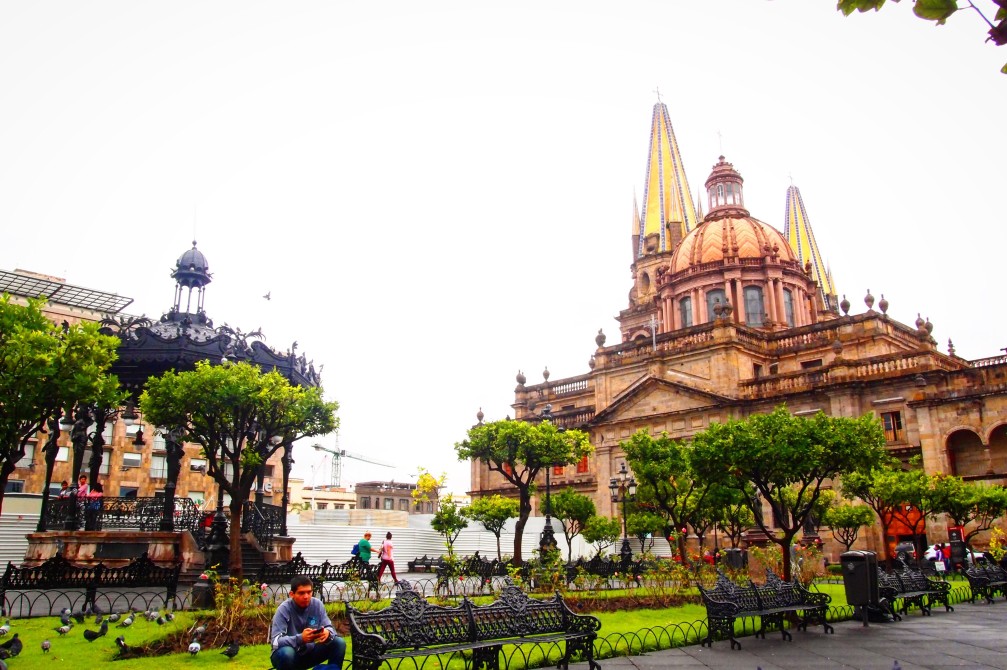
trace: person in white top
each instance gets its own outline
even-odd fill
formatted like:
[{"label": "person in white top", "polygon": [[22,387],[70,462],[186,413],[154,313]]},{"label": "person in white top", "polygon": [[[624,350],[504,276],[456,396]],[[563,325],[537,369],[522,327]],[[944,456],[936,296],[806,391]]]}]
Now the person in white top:
[{"label": "person in white top", "polygon": [[380,581],[386,567],[390,569],[391,576],[397,585],[398,581],[393,560],[393,551],[394,547],[392,541],[392,533],[387,531],[385,540],[381,543],[379,551],[379,559],[380,561],[378,573],[378,581]]}]

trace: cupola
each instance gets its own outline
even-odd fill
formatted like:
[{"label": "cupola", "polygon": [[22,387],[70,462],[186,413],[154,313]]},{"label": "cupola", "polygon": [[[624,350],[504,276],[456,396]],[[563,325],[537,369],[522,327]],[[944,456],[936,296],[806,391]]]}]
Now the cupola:
[{"label": "cupola", "polygon": [[734,168],[732,164],[726,161],[724,156],[720,156],[717,164],[713,166],[711,173],[705,183],[708,195],[709,211],[705,219],[714,220],[726,217],[749,217],[749,212],[744,208],[743,191],[742,186],[744,180]]}]

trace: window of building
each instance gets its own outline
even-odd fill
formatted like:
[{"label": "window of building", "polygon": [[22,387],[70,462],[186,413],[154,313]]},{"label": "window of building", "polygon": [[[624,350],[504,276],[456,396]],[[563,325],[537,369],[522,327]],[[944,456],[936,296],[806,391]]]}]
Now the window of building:
[{"label": "window of building", "polygon": [[20,480],[9,479],[6,484],[5,489],[5,493],[22,493],[24,490],[24,481]]},{"label": "window of building", "polygon": [[361,508],[364,509],[370,509],[371,507],[371,501],[370,497],[362,497],[361,500]]},{"label": "window of building", "polygon": [[114,422],[106,422],[103,429],[102,434],[102,438],[105,444],[111,444],[113,432]]},{"label": "window of building", "polygon": [[57,453],[56,462],[68,462],[69,458],[69,447],[59,447]]},{"label": "window of building", "polygon": [[138,488],[133,486],[126,486],[120,485],[119,490],[119,496],[127,498],[136,498],[138,493]]},{"label": "window of building", "polygon": [[230,494],[226,493],[221,493],[222,500],[222,504],[224,508],[229,508],[231,500]]},{"label": "window of building", "polygon": [[690,297],[686,297],[679,300],[680,318],[682,327],[688,327],[693,325],[692,306],[692,302]]},{"label": "window of building", "polygon": [[142,455],[137,453],[123,452],[122,455],[122,466],[125,468],[139,468],[142,464]]},{"label": "window of building", "polygon": [[167,469],[166,456],[157,454],[151,456],[150,476],[157,479],[167,478]]},{"label": "window of building", "polygon": [[165,493],[164,489],[158,489],[154,491],[154,498],[157,499],[162,499],[165,497]]},{"label": "window of building", "polygon": [[327,509],[328,505],[328,503],[324,502],[318,502],[317,505],[317,509],[319,510],[323,510]]},{"label": "window of building", "polygon": [[749,286],[744,288],[746,316],[746,324],[750,326],[762,326],[765,311],[763,299],[763,292],[761,287],[755,286]]},{"label": "window of building", "polygon": [[886,442],[899,442],[904,441],[904,436],[901,415],[899,411],[881,413],[881,415]]},{"label": "window of building", "polygon": [[386,497],[384,500],[384,505],[383,509],[388,510],[394,510],[394,505],[395,501],[394,498]]},{"label": "window of building", "polygon": [[579,474],[583,474],[589,472],[589,468],[588,455],[584,455],[577,464],[576,472]]},{"label": "window of building", "polygon": [[34,462],[34,458],[36,447],[36,441],[29,441],[25,447],[25,455],[16,463],[16,467],[21,468],[27,468]]},{"label": "window of building", "polygon": [[426,505],[426,511],[428,514],[432,514],[434,512],[433,507],[433,503],[431,502],[427,502]]},{"label": "window of building", "polygon": [[200,491],[190,490],[187,495],[188,498],[194,502],[197,506],[201,506],[204,502],[205,498],[205,491]]},{"label": "window of building", "polygon": [[790,327],[794,327],[795,323],[794,312],[793,296],[791,291],[787,289],[783,289],[783,297],[786,323]]},{"label": "window of building", "polygon": [[156,431],[153,438],[151,443],[153,451],[166,451],[166,442],[164,436],[158,431]]},{"label": "window of building", "polygon": [[229,481],[233,481],[233,465],[229,462],[224,462],[221,468],[225,478]]},{"label": "window of building", "polygon": [[205,470],[207,463],[206,459],[200,458],[192,458],[189,462],[189,467],[190,471],[198,471]]},{"label": "window of building", "polygon": [[110,466],[112,455],[112,449],[103,449],[103,456],[101,464],[99,470],[99,474],[104,475],[108,475],[110,470]]},{"label": "window of building", "polygon": [[715,289],[706,292],[706,297],[707,317],[708,321],[713,321],[716,317],[714,307],[718,302],[722,305],[726,303],[726,295],[723,289]]},{"label": "window of building", "polygon": [[58,495],[61,490],[61,482],[51,482],[49,485],[49,491],[50,497],[54,496],[58,496]]},{"label": "window of building", "polygon": [[773,363],[775,364],[770,364],[769,369],[769,373],[770,375],[774,375],[778,374],[779,367],[778,364]]},{"label": "window of building", "polygon": [[274,475],[274,465],[268,463],[264,465],[264,477],[268,478],[272,478]]},{"label": "window of building", "polygon": [[758,379],[762,376],[762,372],[763,366],[760,364],[753,364],[753,374],[754,378]]},{"label": "window of building", "polygon": [[552,476],[561,476],[565,475],[565,466],[561,465],[555,465],[552,469]]},{"label": "window of building", "polygon": [[802,369],[807,369],[821,367],[823,363],[821,359],[812,359],[814,360],[802,361],[800,364]]},{"label": "window of building", "polygon": [[513,473],[513,468],[510,463],[505,462],[502,465],[503,472],[508,475],[512,475]]},{"label": "window of building", "polygon": [[404,511],[408,512],[409,510],[409,500],[407,499],[400,499],[399,503],[399,507],[400,511]]}]

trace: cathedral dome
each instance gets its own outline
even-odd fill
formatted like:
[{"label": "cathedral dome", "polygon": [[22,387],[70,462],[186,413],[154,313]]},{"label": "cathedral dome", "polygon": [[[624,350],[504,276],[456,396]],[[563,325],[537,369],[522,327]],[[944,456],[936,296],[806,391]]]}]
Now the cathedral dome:
[{"label": "cathedral dome", "polygon": [[708,216],[707,220],[683,239],[672,258],[670,273],[674,274],[701,264],[748,259],[771,259],[775,262],[797,262],[797,258],[783,235],[771,226],[749,216],[727,216],[714,219]]}]

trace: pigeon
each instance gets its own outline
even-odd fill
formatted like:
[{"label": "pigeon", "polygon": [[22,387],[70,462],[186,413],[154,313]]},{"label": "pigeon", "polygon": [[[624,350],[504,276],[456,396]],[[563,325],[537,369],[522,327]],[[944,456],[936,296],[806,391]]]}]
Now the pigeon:
[{"label": "pigeon", "polygon": [[9,641],[0,645],[0,647],[10,652],[11,657],[15,657],[19,655],[23,648],[23,644],[19,637],[19,633],[14,633],[13,638]]},{"label": "pigeon", "polygon": [[234,658],[238,654],[240,649],[240,645],[236,642],[232,640],[229,643],[228,647],[220,653],[230,659]]},{"label": "pigeon", "polygon": [[174,613],[169,611],[165,615],[165,619],[169,622],[174,622],[175,618],[175,617]]},{"label": "pigeon", "polygon": [[262,297],[268,301],[269,300],[271,300],[271,290],[264,295]]},{"label": "pigeon", "polygon": [[119,623],[118,623],[117,627],[128,627],[132,625],[134,621],[134,614],[131,612],[128,616]]},{"label": "pigeon", "polygon": [[75,621],[79,624],[83,624],[85,621],[85,614],[82,612],[74,614],[73,613],[73,617]]},{"label": "pigeon", "polygon": [[159,616],[157,611],[152,610],[144,613],[148,621],[156,621]]},{"label": "pigeon", "polygon": [[188,651],[190,655],[195,656],[201,650],[201,646],[199,642],[194,638],[188,647]]},{"label": "pigeon", "polygon": [[60,637],[65,635],[72,629],[72,624],[68,623],[65,625],[55,629],[55,631],[59,633]]},{"label": "pigeon", "polygon": [[0,637],[6,636],[10,631],[11,624],[8,618],[5,623],[0,628]]},{"label": "pigeon", "polygon": [[118,622],[120,619],[120,614],[116,612],[109,615],[108,620],[109,622],[114,623]]},{"label": "pigeon", "polygon": [[44,639],[41,644],[41,648],[43,653],[46,654],[50,651],[51,645],[51,643],[48,639]]},{"label": "pigeon", "polygon": [[128,646],[126,643],[123,635],[119,635],[115,640],[116,644],[120,651],[120,655],[128,652],[129,650]]},{"label": "pigeon", "polygon": [[0,670],[8,670],[8,667],[5,662],[1,659],[0,660]]},{"label": "pigeon", "polygon": [[103,615],[101,614],[96,614],[94,622],[96,625],[101,624],[104,619]]},{"label": "pigeon", "polygon": [[98,638],[103,636],[107,634],[108,628],[108,623],[104,621],[98,631],[86,630],[84,632],[84,636],[87,641],[91,642]]},{"label": "pigeon", "polygon": [[10,658],[12,656],[11,652],[6,649],[2,648],[0,648],[0,660],[4,660]]},{"label": "pigeon", "polygon": [[61,613],[61,618],[60,618],[62,626],[67,626],[71,624],[70,615],[69,611],[65,611]]},{"label": "pigeon", "polygon": [[166,619],[162,616],[158,615],[156,619],[156,623],[160,626],[164,625],[166,623]]},{"label": "pigeon", "polygon": [[71,609],[69,608],[63,608],[60,613],[62,615],[70,615],[71,613]]}]

